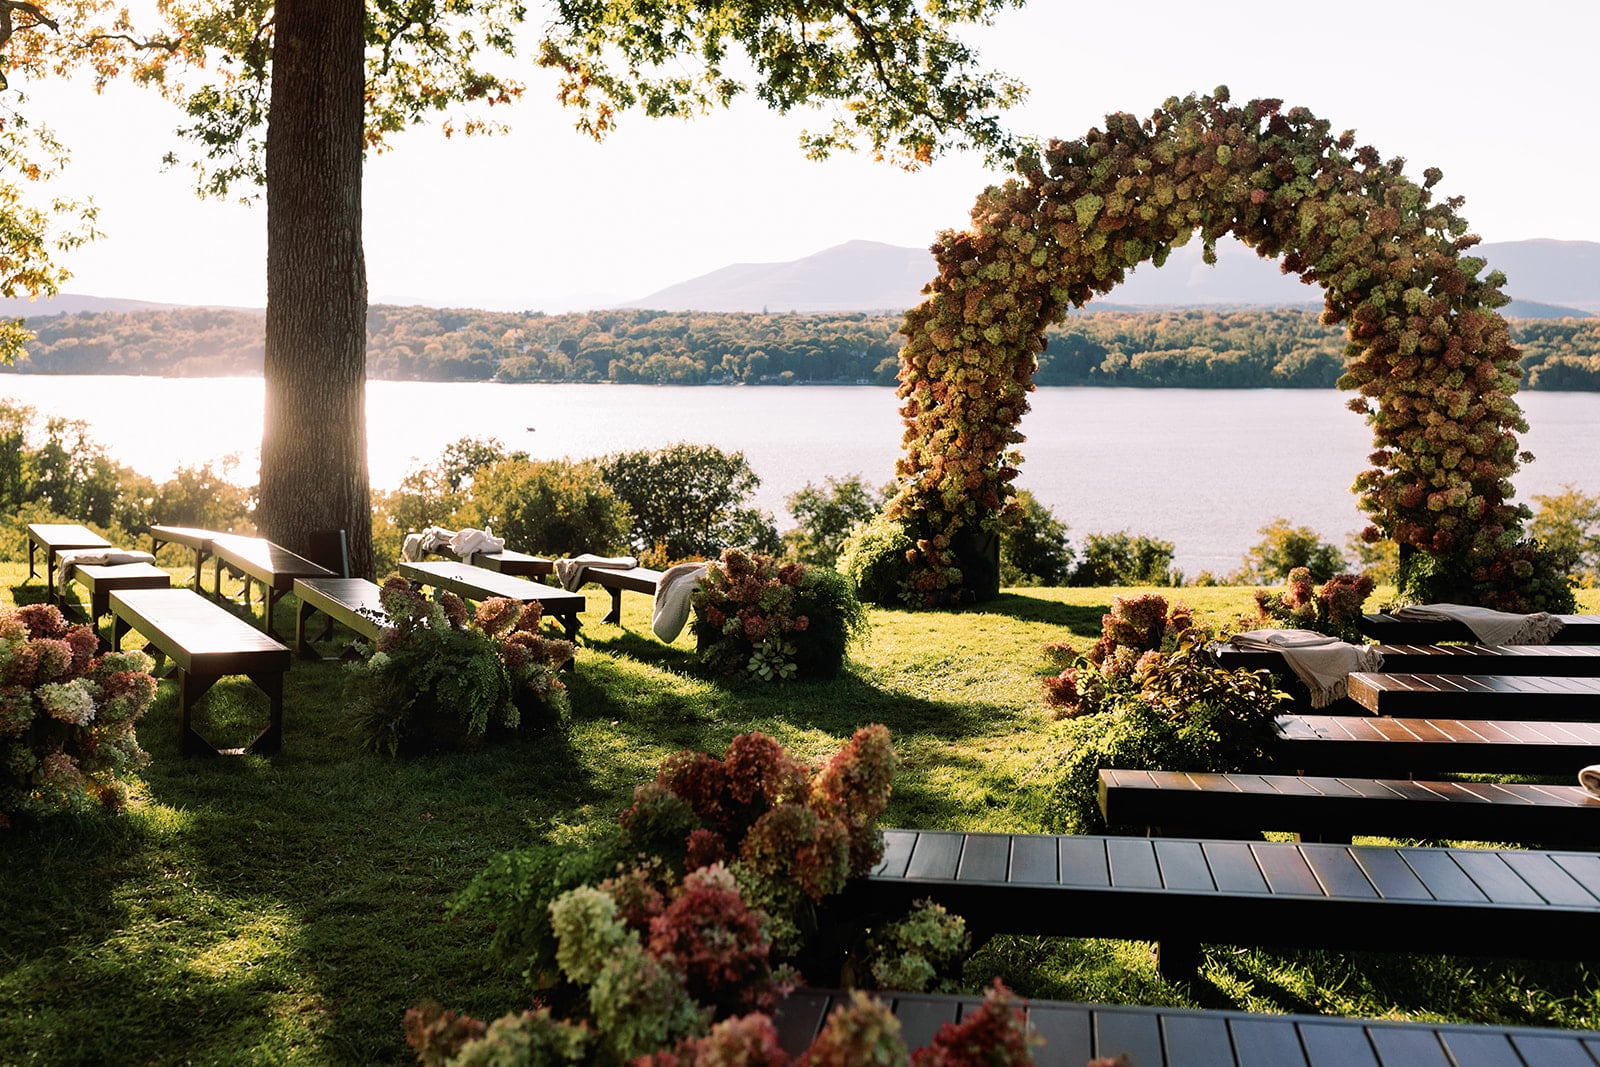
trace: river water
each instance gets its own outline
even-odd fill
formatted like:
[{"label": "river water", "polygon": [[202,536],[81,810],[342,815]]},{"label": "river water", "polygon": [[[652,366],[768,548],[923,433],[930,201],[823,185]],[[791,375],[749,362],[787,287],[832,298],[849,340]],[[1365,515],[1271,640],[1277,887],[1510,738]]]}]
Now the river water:
[{"label": "river water", "polygon": [[[1370,431],[1336,391],[1041,388],[1023,422],[1025,460],[1019,480],[1069,526],[1069,539],[1121,530],[1174,541],[1177,567],[1189,575],[1234,571],[1261,527],[1280,515],[1340,546],[1364,523],[1349,488],[1371,448]],[[587,457],[684,441],[742,450],[762,481],[756,502],[789,525],[784,499],[807,482],[858,473],[875,483],[891,481],[902,430],[892,389],[872,387],[689,387],[401,382],[373,381],[368,386],[370,468],[374,487],[393,488],[410,468],[436,459],[444,445],[465,436],[494,437],[537,458]],[[258,462],[262,399],[260,379],[12,375],[0,376],[0,394],[50,414],[84,419],[115,460],[161,480],[178,468],[237,455],[236,481],[253,482]],[[1531,428],[1523,444],[1538,457],[1515,478],[1519,499],[1555,492],[1568,482],[1589,493],[1600,492],[1600,393],[1526,393],[1520,398]]]}]

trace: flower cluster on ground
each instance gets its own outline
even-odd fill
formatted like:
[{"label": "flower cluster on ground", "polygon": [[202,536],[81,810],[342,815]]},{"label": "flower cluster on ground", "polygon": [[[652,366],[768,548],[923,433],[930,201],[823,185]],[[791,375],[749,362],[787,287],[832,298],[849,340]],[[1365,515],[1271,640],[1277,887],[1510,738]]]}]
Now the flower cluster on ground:
[{"label": "flower cluster on ground", "polygon": [[135,724],[149,706],[156,690],[148,656],[139,651],[99,653],[99,640],[91,626],[70,625],[55,605],[32,605],[20,608],[0,608],[0,831],[19,820],[98,809],[120,809],[128,802],[135,772],[149,760],[136,741]]},{"label": "flower cluster on ground", "polygon": [[712,564],[692,595],[692,629],[701,661],[715,674],[728,678],[762,682],[834,677],[842,666],[849,643],[865,631],[866,613],[847,580],[834,570],[729,548]]},{"label": "flower cluster on ground", "polygon": [[[812,949],[840,924],[823,918],[830,899],[880,860],[883,845],[876,821],[887,806],[896,758],[885,727],[863,727],[821,768],[808,767],[760,732],[736,736],[720,757],[686,750],[664,760],[654,780],[638,787],[610,837],[575,855],[573,851],[503,855],[469,890],[462,907],[486,911],[504,954],[524,963],[536,983],[538,1007],[485,1024],[431,1005],[412,1010],[407,1035],[424,1063],[629,1063],[652,1067],[724,1064],[789,1064],[769,1013],[803,979],[796,965],[819,957]],[[968,945],[964,923],[926,904],[902,920],[860,933],[865,973],[927,985]],[[897,1024],[881,1003],[859,996],[833,1016],[801,1064],[907,1063]],[[1026,1063],[1026,1058],[974,1059],[971,1049],[1010,1040],[1025,1058],[1028,1049],[1016,1006],[998,989],[978,1012],[911,1060],[919,1064]]]},{"label": "flower cluster on ground", "polygon": [[358,679],[357,716],[369,747],[394,754],[477,745],[486,739],[539,724],[559,712],[565,688],[557,672],[574,656],[573,643],[540,634],[541,605],[502,598],[486,599],[472,612],[461,598],[446,590],[433,602],[400,577],[390,577],[379,595],[388,622],[365,659],[351,666]]},{"label": "flower cluster on ground", "polygon": [[1022,418],[1045,328],[1122,282],[1126,271],[1148,260],[1157,266],[1198,231],[1211,262],[1216,240],[1230,234],[1324,289],[1326,324],[1347,324],[1348,364],[1340,386],[1360,393],[1349,405],[1366,416],[1374,432],[1373,466],[1356,478],[1361,504],[1373,521],[1365,537],[1392,539],[1402,547],[1402,571],[1414,554],[1458,560],[1464,573],[1503,580],[1502,594],[1514,591],[1515,568],[1495,566],[1515,546],[1526,509],[1510,501],[1510,477],[1524,458],[1516,435],[1528,429],[1517,404],[1518,358],[1502,316],[1504,277],[1467,252],[1479,241],[1458,213],[1460,199],[1432,200],[1441,172],[1429,167],[1420,186],[1402,175],[1403,160],[1387,160],[1306,110],[1263,99],[1233,107],[1223,88],[1212,96],[1172,98],[1145,120],[1120,112],[1079,140],[1049,143],[1041,155],[1019,160],[1020,177],[985,192],[973,209],[970,230],[943,233],[934,250],[940,272],[926,301],[906,315],[899,390],[907,433],[897,471],[901,488],[887,512],[908,531],[914,590],[946,591],[963,580],[954,546],[963,528],[993,529],[1014,493]]}]

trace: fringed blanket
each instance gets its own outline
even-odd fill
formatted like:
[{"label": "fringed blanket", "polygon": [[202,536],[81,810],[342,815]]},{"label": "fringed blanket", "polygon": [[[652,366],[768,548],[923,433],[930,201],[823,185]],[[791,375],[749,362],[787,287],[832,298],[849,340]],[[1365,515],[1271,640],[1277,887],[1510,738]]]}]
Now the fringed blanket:
[{"label": "fringed blanket", "polygon": [[1375,647],[1350,644],[1314,631],[1295,629],[1261,629],[1234,635],[1229,642],[1241,651],[1274,651],[1280,653],[1290,669],[1309,689],[1313,708],[1320,709],[1347,695],[1347,678],[1350,673],[1381,669],[1382,656]]}]

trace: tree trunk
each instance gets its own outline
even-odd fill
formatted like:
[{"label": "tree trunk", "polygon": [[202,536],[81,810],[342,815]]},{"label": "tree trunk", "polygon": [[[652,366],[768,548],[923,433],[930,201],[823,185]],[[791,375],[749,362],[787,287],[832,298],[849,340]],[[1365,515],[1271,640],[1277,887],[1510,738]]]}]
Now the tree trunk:
[{"label": "tree trunk", "polygon": [[365,413],[366,282],[362,241],[362,175],[364,115],[364,0],[280,0],[276,7],[270,107],[266,147],[268,244],[264,422],[257,521],[265,537],[304,555],[313,533],[345,529],[352,575],[371,576],[373,569]]}]

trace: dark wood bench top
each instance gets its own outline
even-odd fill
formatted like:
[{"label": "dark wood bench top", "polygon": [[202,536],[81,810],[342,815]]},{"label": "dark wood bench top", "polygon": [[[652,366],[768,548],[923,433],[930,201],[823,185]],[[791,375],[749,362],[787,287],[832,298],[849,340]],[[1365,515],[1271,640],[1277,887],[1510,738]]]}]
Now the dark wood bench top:
[{"label": "dark wood bench top", "polygon": [[[1600,677],[1600,645],[1539,645],[1489,646],[1473,644],[1386,644],[1376,646],[1383,658],[1381,673],[1539,675],[1574,677]],[[1219,665],[1232,669],[1286,671],[1287,667],[1278,651],[1240,651],[1220,641],[1209,648]]]},{"label": "dark wood bench top", "polygon": [[292,589],[299,600],[296,629],[296,652],[307,652],[306,624],[312,612],[319,612],[370,641],[375,641],[385,626],[385,614],[380,601],[380,587],[369,580],[360,578],[296,578]]},{"label": "dark wood bench top", "polygon": [[294,579],[302,577],[334,577],[333,572],[266,539],[232,534],[215,534],[211,542],[212,553],[221,561],[279,593],[291,589]]},{"label": "dark wood bench top", "polygon": [[1443,715],[1458,719],[1517,719],[1600,721],[1600,678],[1521,675],[1375,673],[1358,672],[1348,676],[1349,699],[1375,714],[1407,717]]},{"label": "dark wood bench top", "polygon": [[168,543],[177,544],[194,549],[204,549],[209,551],[212,541],[219,536],[223,536],[222,532],[208,529],[169,525],[151,525],[150,530],[153,543],[156,549]]},{"label": "dark wood bench top", "polygon": [[[113,621],[113,647],[118,647],[125,628],[131,626],[146,638],[150,647],[172,661],[177,673],[179,746],[181,753],[207,755],[252,753],[273,754],[282,748],[283,676],[292,660],[290,649],[189,588],[120,590],[109,594]],[[240,749],[217,749],[191,726],[192,713],[215,682],[228,675],[246,675],[266,696],[270,705],[268,723],[254,741]]]},{"label": "dark wood bench top", "polygon": [[640,592],[654,595],[658,583],[664,572],[650,568],[638,567],[627,569],[618,569],[598,567],[590,567],[585,569],[583,576],[584,582],[593,582],[605,588]]},{"label": "dark wood bench top", "polygon": [[[1504,1026],[1382,1021],[1299,1015],[1265,1015],[1237,1011],[1100,1005],[1034,1000],[1023,1006],[1030,1029],[1045,1041],[1033,1054],[1036,1067],[1083,1067],[1093,1057],[1114,1057],[1126,1053],[1137,1067],[1591,1067],[1600,1060],[1600,1033]],[[981,1005],[982,997],[883,992],[875,995],[885,1000],[900,1023],[908,1048],[925,1047],[944,1023],[957,1021]],[[780,1002],[773,1013],[781,1047],[794,1057],[809,1045],[835,1007],[849,1000],[849,993],[803,987]]]},{"label": "dark wood bench top", "polygon": [[504,550],[494,554],[480,553],[472,556],[472,565],[503,574],[520,577],[545,577],[553,572],[553,561],[547,558],[509,550]]},{"label": "dark wood bench top", "polygon": [[1581,959],[1590,956],[1600,934],[1600,853],[1428,848],[1122,837],[986,834],[945,831],[887,830],[883,859],[869,876],[851,881],[840,906],[869,914],[897,914],[918,899],[930,898],[964,917],[980,933],[1126,938],[1161,941],[1162,968],[1168,974],[1192,973],[1200,941],[1239,945],[1448,953],[1460,955]]},{"label": "dark wood bench top", "polygon": [[580,613],[585,609],[586,599],[580,594],[459,562],[445,561],[423,562],[402,562],[397,566],[401,575],[415,584],[448,590],[467,600],[478,601],[493,597],[505,597],[521,602],[538,601],[546,614],[563,620],[569,640],[576,637]]},{"label": "dark wood bench top", "polygon": [[1280,767],[1313,773],[1400,776],[1429,771],[1473,772],[1575,776],[1581,767],[1600,761],[1600,724],[1579,722],[1450,719],[1320,715],[1285,715],[1278,718],[1274,756]]},{"label": "dark wood bench top", "polygon": [[[1476,635],[1464,624],[1450,620],[1435,622],[1405,619],[1382,613],[1363,614],[1356,627],[1365,635],[1385,643],[1431,644],[1452,641],[1474,642]],[[1561,630],[1551,639],[1550,644],[1600,644],[1600,615],[1556,615],[1563,623]]]},{"label": "dark wood bench top", "polygon": [[79,565],[74,567],[73,580],[86,589],[90,598],[89,614],[91,625],[98,625],[98,619],[110,612],[109,595],[112,591],[138,589],[164,589],[171,585],[171,576],[164,570],[149,563],[106,565]]},{"label": "dark wood bench top", "polygon": [[1282,775],[1225,774],[1107,769],[1099,772],[1099,801],[1108,824],[1157,828],[1176,835],[1231,835],[1288,830],[1313,840],[1348,839],[1353,833],[1427,839],[1468,840],[1588,847],[1600,844],[1600,800],[1577,786]]}]

